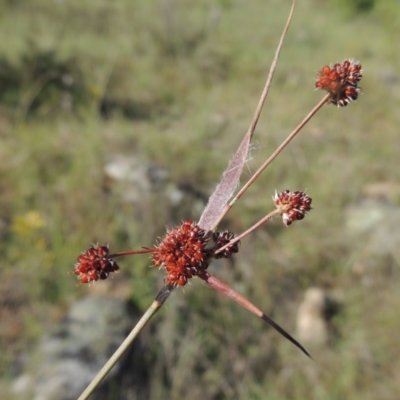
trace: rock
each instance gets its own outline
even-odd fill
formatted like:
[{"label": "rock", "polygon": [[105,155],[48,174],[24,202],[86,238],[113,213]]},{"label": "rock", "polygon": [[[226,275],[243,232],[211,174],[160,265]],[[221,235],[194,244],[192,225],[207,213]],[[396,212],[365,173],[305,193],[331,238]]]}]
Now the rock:
[{"label": "rock", "polygon": [[400,255],[400,232],[398,228],[400,221],[400,207],[391,203],[385,199],[380,198],[369,198],[362,201],[347,208],[346,213],[347,218],[346,223],[346,227],[349,235],[355,238],[354,241],[359,244],[354,252],[357,256],[354,260],[352,271],[355,275],[361,278],[362,282],[369,286],[380,282],[379,278],[391,274],[394,270]]},{"label": "rock", "polygon": [[[30,398],[36,400],[76,400],[114,352],[123,341],[134,324],[133,319],[125,302],[114,298],[90,295],[73,304],[64,320],[55,332],[45,337],[39,346],[33,359],[35,364],[32,370],[18,378],[14,383],[14,391],[22,398],[30,393]],[[119,373],[125,360],[121,360],[111,371],[102,384],[103,385]],[[136,347],[139,342],[135,342]]]},{"label": "rock", "polygon": [[305,291],[304,299],[300,305],[298,310],[296,324],[297,337],[300,342],[308,346],[320,346],[327,345],[330,341],[332,337],[333,331],[330,324],[330,319],[338,312],[338,304],[320,288],[312,287]]},{"label": "rock", "polygon": [[105,165],[104,170],[106,178],[105,187],[120,194],[123,201],[137,206],[141,205],[147,207],[152,198],[156,192],[159,196],[158,200],[162,202],[165,209],[170,209],[169,215],[172,219],[181,220],[183,217],[174,218],[174,214],[179,214],[185,204],[190,206],[190,210],[189,214],[196,215],[200,215],[208,199],[205,195],[189,184],[172,182],[170,178],[170,174],[168,170],[160,166],[147,162],[139,157],[133,156],[115,155],[110,162]]},{"label": "rock", "polygon": [[106,176],[110,181],[117,182],[121,182],[123,185],[123,190],[121,191],[121,195],[124,201],[131,203],[141,203],[152,191],[162,189],[167,183],[169,176],[169,172],[165,169],[155,165],[146,163],[144,160],[134,156],[129,156],[117,155],[107,164],[105,165],[104,169]]}]

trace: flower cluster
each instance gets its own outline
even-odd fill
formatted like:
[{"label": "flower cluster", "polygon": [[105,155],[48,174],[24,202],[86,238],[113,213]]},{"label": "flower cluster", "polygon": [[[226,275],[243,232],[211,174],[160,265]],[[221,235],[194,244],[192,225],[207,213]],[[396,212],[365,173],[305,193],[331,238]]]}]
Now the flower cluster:
[{"label": "flower cluster", "polygon": [[[233,239],[235,238],[235,234],[229,231],[219,232],[217,231],[213,233],[212,238],[216,246],[216,250],[220,249],[229,243]],[[229,258],[233,253],[237,253],[239,251],[239,247],[240,241],[238,241],[228,246],[220,252],[215,254],[214,258],[218,259],[223,258]]]},{"label": "flower cluster", "polygon": [[[207,269],[212,258],[228,258],[233,253],[238,253],[239,242],[236,242],[219,253],[215,255],[215,251],[228,244],[235,236],[232,232],[227,231],[223,232],[216,232],[209,234],[195,223],[187,219],[179,226],[173,229],[168,230],[166,235],[160,240],[153,252],[153,262],[155,266],[165,268],[167,273],[166,278],[166,284],[172,286],[184,286],[190,278]],[[214,246],[210,244],[210,239],[214,242]]]},{"label": "flower cluster", "polygon": [[282,216],[284,224],[287,226],[291,225],[293,221],[301,220],[305,217],[306,213],[311,210],[311,205],[312,199],[303,192],[299,191],[294,191],[286,190],[280,193],[276,191],[274,197],[273,195],[273,200],[279,212]]},{"label": "flower cluster", "polygon": [[207,245],[210,238],[205,231],[192,221],[187,220],[177,227],[167,231],[167,234],[160,240],[153,253],[153,261],[155,266],[165,268],[167,273],[166,280],[166,285],[177,286],[175,285],[183,286],[187,283],[188,279],[196,275],[200,269],[203,270],[207,269],[212,252],[207,250]]},{"label": "flower cluster", "polygon": [[[228,258],[234,253],[238,253],[240,241],[236,241],[229,246],[229,242],[235,238],[234,233],[227,231],[209,233],[190,220],[186,220],[179,226],[168,230],[165,236],[161,238],[155,248],[143,248],[142,250],[130,251],[109,255],[109,247],[97,245],[91,247],[79,256],[74,272],[82,283],[87,283],[107,278],[110,272],[118,271],[119,267],[112,257],[148,253],[152,253],[153,265],[166,270],[166,276],[165,281],[166,285],[173,287],[186,285],[189,279],[206,270],[212,258]],[[216,252],[223,247],[222,251]]]},{"label": "flower cluster", "polygon": [[82,283],[89,283],[93,281],[102,280],[106,279],[109,275],[109,273],[119,270],[119,266],[115,261],[108,257],[109,251],[109,247],[107,246],[94,245],[88,249],[79,256],[75,265],[74,272]]},{"label": "flower cluster", "polygon": [[350,101],[354,101],[358,98],[358,94],[360,91],[358,84],[362,77],[362,65],[352,59],[348,59],[341,63],[337,63],[332,66],[325,66],[318,74],[318,78],[314,86],[319,89],[326,90],[330,95],[329,102],[341,107],[347,106]]}]

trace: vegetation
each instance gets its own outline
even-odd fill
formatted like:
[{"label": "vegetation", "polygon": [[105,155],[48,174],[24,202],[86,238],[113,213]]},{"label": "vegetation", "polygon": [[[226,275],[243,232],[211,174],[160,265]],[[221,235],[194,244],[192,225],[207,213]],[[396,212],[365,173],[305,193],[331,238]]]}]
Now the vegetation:
[{"label": "vegetation", "polygon": [[[249,124],[291,2],[277,0],[244,2],[231,0],[96,1],[0,0],[0,50],[0,226],[2,262],[0,286],[0,343],[3,353],[0,362],[1,382],[0,393],[7,393],[6,382],[19,373],[18,360],[27,355],[43,332],[56,325],[69,303],[91,291],[90,287],[78,286],[72,271],[77,255],[93,242],[110,243],[113,251],[151,246],[168,225],[175,225],[185,218],[199,218],[190,201],[172,212],[156,191],[143,203],[126,203],[119,186],[108,181],[103,168],[114,155],[127,155],[169,170],[170,181],[205,195],[210,194]],[[244,398],[253,399],[396,399],[400,390],[398,304],[400,300],[398,260],[395,255],[359,275],[354,268],[363,249],[365,237],[353,237],[345,229],[347,207],[362,200],[366,184],[399,181],[399,148],[400,55],[394,43],[400,34],[399,2],[299,0],[266,107],[256,133],[249,170],[253,172],[322,96],[313,91],[316,72],[323,66],[352,56],[360,60],[365,71],[359,101],[341,110],[326,105],[232,210],[225,221],[231,231],[240,233],[271,209],[275,189],[305,190],[312,197],[314,209],[303,222],[286,229],[278,219],[243,241],[234,262],[213,265],[214,273],[243,293],[293,333],[296,310],[304,292],[309,286],[320,286],[337,294],[345,305],[334,321],[340,335],[331,346],[313,351],[314,364],[255,317],[197,282],[174,294],[143,337],[152,366],[148,382],[152,399]],[[149,257],[140,256],[120,265],[132,285],[132,301],[144,311],[162,286],[162,276],[149,267]]]}]

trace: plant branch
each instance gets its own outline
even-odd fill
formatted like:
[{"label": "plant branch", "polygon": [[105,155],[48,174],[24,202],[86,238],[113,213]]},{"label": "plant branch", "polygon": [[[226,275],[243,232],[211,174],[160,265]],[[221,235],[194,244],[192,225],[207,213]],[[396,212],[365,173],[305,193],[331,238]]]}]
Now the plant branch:
[{"label": "plant branch", "polygon": [[277,64],[281,51],[283,44],[285,38],[291,22],[295,6],[296,0],[293,0],[290,12],[285,26],[283,31],[272,62],[267,80],[257,107],[252,121],[249,128],[251,135],[253,135],[261,113],[263,107],[270,88]]},{"label": "plant branch", "polygon": [[225,245],[215,251],[215,255],[223,251],[237,242],[265,223],[269,220],[274,216],[279,214],[282,212],[278,209],[275,209],[264,217],[251,227],[244,232],[239,235],[235,237]]},{"label": "plant branch", "polygon": [[207,231],[214,231],[221,221],[224,215],[224,211],[228,202],[235,190],[239,181],[245,162],[246,162],[250,143],[260,116],[263,107],[270,88],[284,40],[291,22],[295,6],[296,0],[293,0],[289,15],[274,56],[265,85],[251,123],[248,130],[243,139],[238,149],[223,175],[221,180],[217,187],[211,196],[207,205],[198,223],[201,228]]},{"label": "plant branch", "polygon": [[108,256],[108,258],[115,258],[117,257],[130,255],[141,254],[151,253],[155,251],[155,248],[145,248],[141,250],[130,250],[122,252],[115,253]]},{"label": "plant branch", "polygon": [[230,210],[235,202],[239,199],[261,174],[283,150],[290,142],[310,120],[323,105],[327,102],[331,96],[328,92],[321,100],[310,112],[296,128],[292,132],[254,174],[227,205],[220,217],[219,221],[223,219]]},{"label": "plant branch", "polygon": [[156,313],[162,306],[172,292],[173,288],[166,286],[159,293],[156,298],[145,313],[138,322],[128,336],[103,367],[97,375],[88,386],[77,400],[87,400],[89,397],[104,378],[115,365],[133,342],[137,336]]}]

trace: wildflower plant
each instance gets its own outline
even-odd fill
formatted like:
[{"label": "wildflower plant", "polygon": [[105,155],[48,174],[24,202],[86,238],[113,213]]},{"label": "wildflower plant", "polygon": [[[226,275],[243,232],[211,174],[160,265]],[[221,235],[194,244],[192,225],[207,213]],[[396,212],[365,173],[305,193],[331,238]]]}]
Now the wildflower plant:
[{"label": "wildflower plant", "polygon": [[153,265],[165,272],[165,285],[160,291],[153,302],[126,339],[82,394],[79,400],[87,399],[92,392],[120,358],[139,333],[177,287],[183,287],[194,277],[200,278],[211,287],[232,299],[266,322],[310,357],[306,349],[279,325],[265,314],[242,295],[210,273],[208,268],[213,259],[228,258],[239,251],[240,241],[247,235],[276,216],[281,216],[284,224],[289,227],[293,222],[302,220],[311,209],[312,200],[305,192],[286,190],[273,194],[271,204],[272,210],[246,231],[238,235],[228,231],[222,231],[218,229],[220,223],[233,206],[236,201],[244,195],[246,191],[323,105],[332,104],[342,107],[357,99],[360,90],[358,84],[362,77],[361,65],[351,58],[340,63],[323,67],[317,76],[315,87],[327,91],[325,95],[303,120],[251,177],[235,195],[235,192],[244,166],[247,159],[251,141],[273,78],[282,45],[293,15],[295,0],[293,0],[291,9],[271,66],[266,83],[249,128],[211,197],[198,222],[186,220],[176,227],[168,229],[164,236],[159,238],[154,246],[110,254],[109,246],[94,245],[79,256],[74,271],[80,281],[86,283],[107,279],[110,274],[120,269],[115,259],[124,256],[143,254],[151,254]]}]

